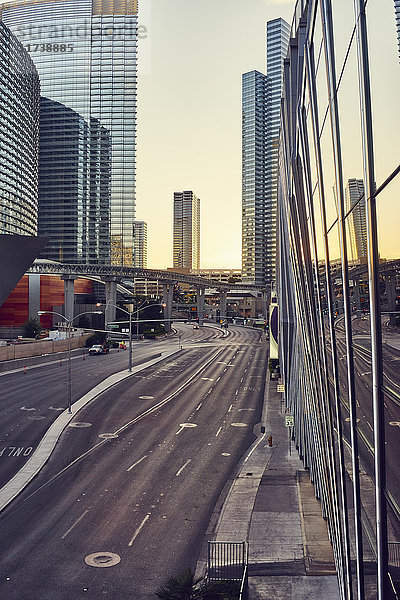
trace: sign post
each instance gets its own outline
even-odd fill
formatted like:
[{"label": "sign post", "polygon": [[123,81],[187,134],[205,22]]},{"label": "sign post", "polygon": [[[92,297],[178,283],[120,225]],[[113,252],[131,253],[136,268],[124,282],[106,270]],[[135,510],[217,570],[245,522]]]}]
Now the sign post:
[{"label": "sign post", "polygon": [[291,440],[292,428],[294,425],[294,416],[290,414],[286,414],[285,417],[285,425],[288,429],[289,439],[289,453],[291,456]]}]

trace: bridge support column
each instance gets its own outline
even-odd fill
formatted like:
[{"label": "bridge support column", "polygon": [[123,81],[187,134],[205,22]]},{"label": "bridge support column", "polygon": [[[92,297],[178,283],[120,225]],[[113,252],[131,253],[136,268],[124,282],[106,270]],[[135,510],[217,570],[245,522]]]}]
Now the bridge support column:
[{"label": "bridge support column", "polygon": [[220,302],[219,306],[220,314],[220,318],[222,319],[226,318],[227,314],[227,292],[225,291],[220,290],[219,294],[220,296]]},{"label": "bridge support column", "polygon": [[102,279],[105,283],[105,298],[106,302],[105,315],[105,329],[107,329],[109,323],[115,321],[116,317],[117,286],[117,279],[113,277],[112,277]]},{"label": "bridge support column", "polygon": [[173,297],[173,288],[174,288],[173,284],[163,284],[163,302],[166,306],[164,308],[164,316],[165,332],[168,333],[171,331],[172,307]]},{"label": "bridge support column", "polygon": [[197,286],[197,312],[199,325],[202,326],[203,324],[204,315],[205,293],[205,287],[203,286]]},{"label": "bridge support column", "polygon": [[79,277],[72,275],[62,275],[61,278],[64,282],[64,315],[68,321],[72,320],[74,316],[74,281]]},{"label": "bridge support column", "polygon": [[395,274],[385,275],[385,285],[386,289],[388,306],[388,310],[391,314],[390,315],[390,325],[395,325],[396,319],[396,314],[394,314],[396,310],[396,278]]}]

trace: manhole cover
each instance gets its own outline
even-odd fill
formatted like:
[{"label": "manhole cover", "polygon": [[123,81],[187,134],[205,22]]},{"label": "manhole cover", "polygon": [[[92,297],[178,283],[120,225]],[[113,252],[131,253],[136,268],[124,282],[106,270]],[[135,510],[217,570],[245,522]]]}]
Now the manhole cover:
[{"label": "manhole cover", "polygon": [[139,399],[150,400],[155,398],[152,396],[140,396]]},{"label": "manhole cover", "polygon": [[121,559],[119,555],[114,553],[108,552],[98,552],[87,555],[84,560],[86,564],[90,566],[97,567],[107,567],[114,566],[119,563]]},{"label": "manhole cover", "polygon": [[73,422],[69,424],[69,427],[78,428],[84,428],[89,427],[93,424],[86,422]]},{"label": "manhole cover", "polygon": [[247,427],[247,424],[245,423],[238,422],[235,422],[231,423],[231,426],[236,427]]},{"label": "manhole cover", "polygon": [[98,437],[104,439],[114,439],[119,437],[118,434],[112,433],[102,433],[101,435],[100,433]]}]

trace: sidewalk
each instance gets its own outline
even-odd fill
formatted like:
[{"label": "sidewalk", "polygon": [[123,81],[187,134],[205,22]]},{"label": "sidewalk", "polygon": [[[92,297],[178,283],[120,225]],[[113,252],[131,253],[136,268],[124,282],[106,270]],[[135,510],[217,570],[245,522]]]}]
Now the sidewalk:
[{"label": "sidewalk", "polygon": [[[285,426],[284,416],[281,412],[281,394],[276,393],[277,381],[267,381],[263,421],[265,433],[261,434],[245,456],[225,499],[212,539],[219,541],[249,541],[249,600],[291,600],[310,600],[323,598],[327,600],[339,600],[339,592],[332,550],[328,537],[326,522],[322,519],[320,503],[314,496],[314,489],[293,445],[290,454],[288,430]],[[268,443],[268,438],[272,435],[272,447]],[[204,566],[199,562],[198,571]]]}]

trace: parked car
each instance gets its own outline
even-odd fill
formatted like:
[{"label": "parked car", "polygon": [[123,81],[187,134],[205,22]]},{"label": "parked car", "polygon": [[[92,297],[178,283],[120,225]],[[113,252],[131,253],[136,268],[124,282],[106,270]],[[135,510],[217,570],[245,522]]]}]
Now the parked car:
[{"label": "parked car", "polygon": [[89,354],[92,355],[105,354],[109,352],[109,349],[105,346],[98,344],[94,345],[89,349]]}]

